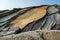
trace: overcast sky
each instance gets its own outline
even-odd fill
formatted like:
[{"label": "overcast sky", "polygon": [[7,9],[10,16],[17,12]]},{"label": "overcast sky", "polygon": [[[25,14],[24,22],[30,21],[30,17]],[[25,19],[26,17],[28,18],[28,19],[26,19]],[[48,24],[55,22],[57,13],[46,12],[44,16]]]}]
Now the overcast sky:
[{"label": "overcast sky", "polygon": [[0,10],[4,9],[8,9],[17,8],[21,8],[31,6],[37,6],[47,4],[60,4],[60,0],[0,0]]}]

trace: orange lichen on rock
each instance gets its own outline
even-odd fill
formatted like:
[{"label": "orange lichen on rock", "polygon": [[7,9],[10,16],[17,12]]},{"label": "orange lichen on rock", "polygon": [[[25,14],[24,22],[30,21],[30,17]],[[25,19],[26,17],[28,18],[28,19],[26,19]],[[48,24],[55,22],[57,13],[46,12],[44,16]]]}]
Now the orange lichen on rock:
[{"label": "orange lichen on rock", "polygon": [[44,6],[40,7],[34,8],[28,11],[14,20],[13,22],[12,20],[12,24],[14,24],[13,27],[20,27],[18,28],[23,29],[27,24],[37,20],[43,18],[46,14],[46,10],[47,6]]}]

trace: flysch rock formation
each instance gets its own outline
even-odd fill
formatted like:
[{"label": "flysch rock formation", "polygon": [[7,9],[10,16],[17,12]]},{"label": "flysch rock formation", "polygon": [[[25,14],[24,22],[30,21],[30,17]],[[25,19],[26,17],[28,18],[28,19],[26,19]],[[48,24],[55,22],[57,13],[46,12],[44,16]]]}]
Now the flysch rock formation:
[{"label": "flysch rock formation", "polygon": [[[60,34],[59,36],[60,31],[59,33],[60,27],[60,5],[42,5],[40,6],[29,7],[23,8],[15,8],[11,10],[0,10],[0,40],[59,40],[59,38]],[[37,30],[38,30],[38,31],[37,32]]]},{"label": "flysch rock formation", "polygon": [[25,32],[15,35],[7,35],[9,36],[0,37],[0,40],[60,40],[60,30],[49,30],[51,31],[47,30],[49,31],[45,30],[38,30],[34,31]]}]

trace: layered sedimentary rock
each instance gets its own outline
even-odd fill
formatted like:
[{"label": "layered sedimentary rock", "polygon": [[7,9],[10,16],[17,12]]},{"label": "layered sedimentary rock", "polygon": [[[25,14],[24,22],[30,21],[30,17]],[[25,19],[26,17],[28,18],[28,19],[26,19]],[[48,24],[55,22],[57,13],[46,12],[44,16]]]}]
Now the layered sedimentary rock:
[{"label": "layered sedimentary rock", "polygon": [[10,35],[2,37],[0,37],[0,40],[60,40],[60,31],[54,30],[56,31],[51,30],[53,31],[48,31],[44,30],[46,31],[42,30],[36,30],[38,31],[33,31],[25,32],[15,35]]},{"label": "layered sedimentary rock", "polygon": [[40,5],[42,6],[37,6],[24,8],[15,8],[11,10],[6,10],[0,11],[0,36],[4,36],[8,35],[17,34],[23,32],[31,31],[40,30],[60,30],[60,5]]}]

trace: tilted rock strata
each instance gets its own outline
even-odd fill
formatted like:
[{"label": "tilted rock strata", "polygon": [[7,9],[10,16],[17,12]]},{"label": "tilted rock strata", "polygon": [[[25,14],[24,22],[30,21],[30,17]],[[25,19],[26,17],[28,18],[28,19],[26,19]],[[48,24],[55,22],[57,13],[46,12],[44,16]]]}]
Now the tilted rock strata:
[{"label": "tilted rock strata", "polygon": [[9,35],[15,34],[23,32],[31,31],[38,30],[60,30],[60,6],[58,5],[43,5],[41,6],[31,7],[23,8],[19,8],[11,10],[9,10],[1,11],[0,16],[0,36]]},{"label": "tilted rock strata", "polygon": [[57,30],[53,31],[54,30],[50,31],[37,30],[37,31],[24,32],[16,35],[10,35],[2,37],[0,37],[0,40],[60,40],[60,31],[55,31]]}]

